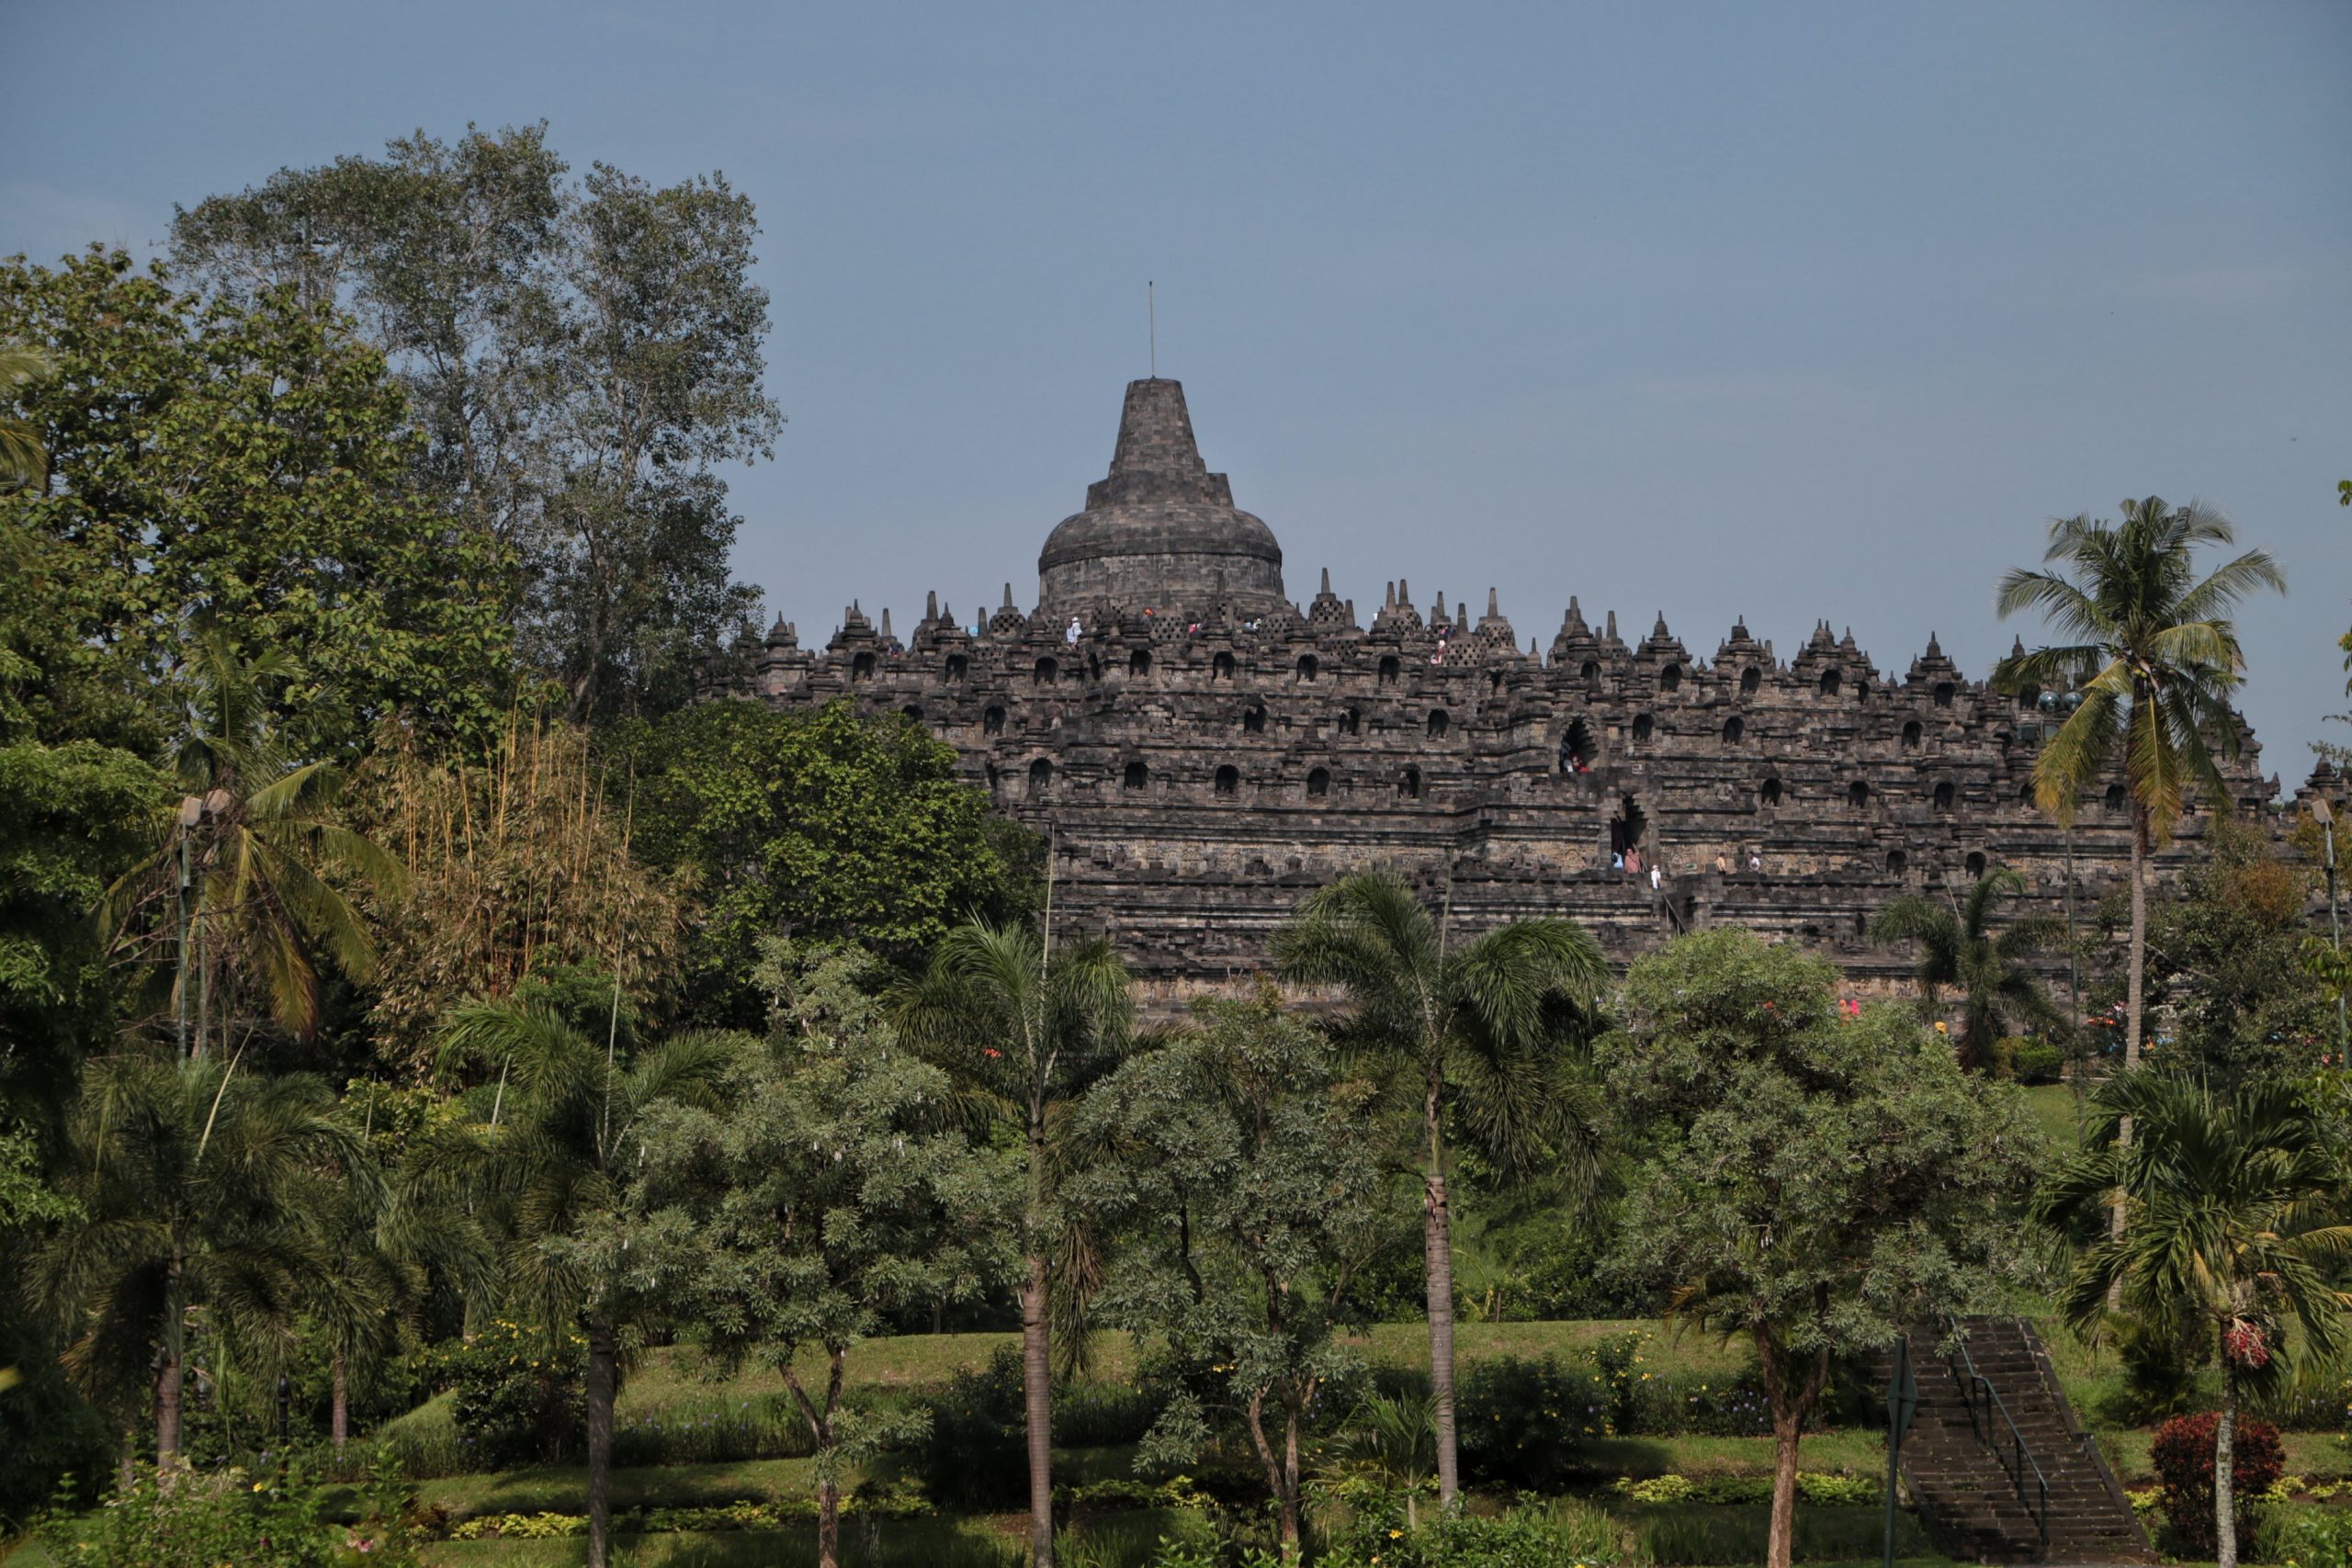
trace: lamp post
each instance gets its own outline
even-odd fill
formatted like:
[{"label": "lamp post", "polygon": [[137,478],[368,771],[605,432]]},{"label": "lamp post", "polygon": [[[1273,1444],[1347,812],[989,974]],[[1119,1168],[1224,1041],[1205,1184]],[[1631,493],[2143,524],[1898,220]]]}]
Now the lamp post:
[{"label": "lamp post", "polygon": [[[2323,828],[2325,845],[2325,868],[2331,924],[2331,941],[2341,968],[2342,941],[2337,892],[2336,852],[2333,828],[2334,814],[2331,806],[2324,797],[2314,799],[2311,810],[2313,819]],[[2352,1029],[2347,1029],[2346,998],[2340,988],[2338,999],[2338,1065],[2345,1065],[2345,1054],[2352,1049]]]}]

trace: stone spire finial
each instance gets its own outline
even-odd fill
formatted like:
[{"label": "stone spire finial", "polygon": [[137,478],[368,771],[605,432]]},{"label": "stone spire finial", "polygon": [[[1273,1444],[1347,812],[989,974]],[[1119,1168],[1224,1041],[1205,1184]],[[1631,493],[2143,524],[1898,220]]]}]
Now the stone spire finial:
[{"label": "stone spire finial", "polygon": [[1321,568],[1319,594],[1328,594],[1331,593],[1331,586],[1329,571],[1328,566]]},{"label": "stone spire finial", "polygon": [[1015,608],[1012,589],[1009,581],[1003,586],[1002,608],[1009,610]]},{"label": "stone spire finial", "polygon": [[887,640],[892,637],[891,616],[889,608],[885,605],[882,614],[878,636]]},{"label": "stone spire finial", "polygon": [[2022,658],[2025,652],[2022,643],[2021,635],[2013,637],[2013,647],[2011,652],[2011,658]]},{"label": "stone spire finial", "polygon": [[1389,581],[1386,585],[1384,604],[1384,609],[1392,610],[1396,607],[1396,584],[1394,581]]},{"label": "stone spire finial", "polygon": [[1664,640],[1670,635],[1661,608],[1657,614],[1651,637],[1655,639]]},{"label": "stone spire finial", "polygon": [[1607,612],[1604,636],[1606,639],[1613,642],[1618,640],[1618,630],[1615,612],[1612,609]]},{"label": "stone spire finial", "polygon": [[1486,614],[1489,617],[1498,616],[1498,600],[1497,588],[1490,585]]},{"label": "stone spire finial", "polygon": [[1408,581],[1400,577],[1398,583],[1397,602],[1400,607],[1409,607],[1411,604]]},{"label": "stone spire finial", "polygon": [[1439,591],[1436,596],[1432,611],[1432,619],[1436,621],[1449,621],[1443,591]]},{"label": "stone spire finial", "polygon": [[940,614],[936,590],[927,591],[926,601],[926,610],[924,619],[928,621],[935,621]]},{"label": "stone spire finial", "polygon": [[1572,594],[1562,626],[1562,637],[1589,637],[1589,628],[1582,615],[1577,596]]}]

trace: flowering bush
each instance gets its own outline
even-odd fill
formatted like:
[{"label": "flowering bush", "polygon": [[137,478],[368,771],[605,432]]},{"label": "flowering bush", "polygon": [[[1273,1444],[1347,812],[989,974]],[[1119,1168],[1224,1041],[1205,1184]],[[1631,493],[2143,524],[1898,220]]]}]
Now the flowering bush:
[{"label": "flowering bush", "polygon": [[435,1386],[454,1391],[454,1417],[473,1468],[484,1470],[531,1462],[557,1464],[582,1451],[584,1441],[584,1336],[567,1325],[550,1346],[545,1334],[502,1317],[467,1339],[433,1346],[422,1357],[424,1371]]},{"label": "flowering bush", "polygon": [[[1770,1476],[1708,1476],[1696,1479],[1671,1473],[1638,1480],[1622,1476],[1612,1487],[1620,1495],[1643,1504],[1747,1504],[1770,1502],[1773,1482]],[[1883,1496],[1879,1483],[1871,1478],[1836,1473],[1801,1472],[1796,1479],[1799,1500],[1815,1507],[1877,1506]]]},{"label": "flowering bush", "polygon": [[220,1563],[244,1568],[357,1568],[361,1564],[410,1568],[416,1561],[407,1532],[390,1506],[356,1526],[328,1519],[320,1488],[299,1470],[256,1479],[242,1469],[177,1472],[164,1478],[142,1466],[130,1483],[89,1514],[49,1518],[40,1530],[62,1560],[96,1568],[212,1568]]},{"label": "flowering bush", "polygon": [[[2163,1507],[2169,1522],[2195,1554],[2211,1555],[2216,1549],[2213,1476],[2219,1418],[2214,1412],[2173,1417],[2159,1427],[2151,1444],[2151,1461],[2160,1482]],[[2241,1416],[2234,1427],[2232,1470],[2234,1494],[2244,1506],[2254,1505],[2281,1477],[2284,1457],[2277,1428],[2267,1422]]]}]

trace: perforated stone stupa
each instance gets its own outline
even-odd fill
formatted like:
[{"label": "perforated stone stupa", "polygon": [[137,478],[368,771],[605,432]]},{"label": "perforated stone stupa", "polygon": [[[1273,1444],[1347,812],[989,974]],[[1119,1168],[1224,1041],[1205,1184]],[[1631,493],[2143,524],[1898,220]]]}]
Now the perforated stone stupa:
[{"label": "perforated stone stupa", "polygon": [[[1572,597],[1546,650],[1521,637],[1489,588],[1482,616],[1440,594],[1425,614],[1404,581],[1388,582],[1369,618],[1334,592],[1328,570],[1304,604],[1287,597],[1275,536],[1201,459],[1180,383],[1157,378],[1129,384],[1109,472],[1045,541],[1035,610],[1003,604],[970,628],[933,594],[903,643],[853,605],[821,650],[781,621],[768,633],[756,687],[773,704],[804,707],[847,697],[862,711],[903,713],[956,748],[964,773],[1054,842],[1057,929],[1106,933],[1164,998],[1266,968],[1269,936],[1305,893],[1351,871],[1385,864],[1450,897],[1453,921],[1464,932],[1519,917],[1566,914],[1588,924],[1620,961],[1679,931],[1727,921],[1818,949],[1842,964],[1857,991],[1899,983],[1911,955],[1864,941],[1866,919],[1896,893],[1955,886],[1998,863],[2026,874],[2030,906],[2059,910],[2066,880],[2067,834],[2032,803],[2032,760],[2059,716],[2040,693],[1999,694],[1957,669],[1932,635],[1903,670],[1886,670],[1825,620],[1787,658],[1737,623],[1703,655],[1684,645],[1662,614],[1632,643],[1610,612],[1596,629]],[[2130,847],[2120,776],[2085,800],[2072,837],[2080,908],[2124,874]],[[2233,810],[2257,812],[2275,795],[2250,733],[2230,772]],[[2191,852],[2206,818],[2192,813],[2162,868]]]}]

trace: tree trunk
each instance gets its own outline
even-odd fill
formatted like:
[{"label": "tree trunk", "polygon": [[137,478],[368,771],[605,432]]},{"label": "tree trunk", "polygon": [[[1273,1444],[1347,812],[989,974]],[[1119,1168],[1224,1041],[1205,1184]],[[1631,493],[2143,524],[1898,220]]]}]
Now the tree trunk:
[{"label": "tree trunk", "polygon": [[1047,1313],[1048,1263],[1042,1252],[1033,1252],[1027,1260],[1029,1274],[1022,1294],[1023,1377],[1034,1558],[1036,1568],[1052,1568],[1053,1539],[1050,1411],[1051,1400]]},{"label": "tree trunk", "polygon": [[2214,1487],[2215,1495],[2215,1525],[2218,1551],[2217,1568],[2239,1568],[2233,1484],[2234,1425],[2237,1404],[2237,1366],[2231,1357],[2227,1338],[2229,1325],[2226,1319],[2222,1328],[2222,1404],[2215,1432]]},{"label": "tree trunk", "polygon": [[592,1314],[589,1321],[585,1391],[588,1461],[588,1523],[587,1568],[607,1568],[610,1553],[611,1517],[611,1467],[617,1354],[614,1325],[601,1314]]},{"label": "tree trunk", "polygon": [[346,1447],[349,1427],[347,1358],[339,1351],[331,1359],[331,1436],[333,1448],[339,1452]]},{"label": "tree trunk", "polygon": [[1425,1179],[1426,1299],[1430,1331],[1430,1371],[1441,1508],[1451,1508],[1456,1502],[1459,1487],[1454,1376],[1454,1322],[1448,1197],[1444,1177],[1433,1168]]},{"label": "tree trunk", "polygon": [[175,1249],[167,1269],[164,1312],[155,1364],[153,1387],[157,1438],[157,1465],[159,1472],[173,1469],[179,1461],[181,1447],[184,1371],[184,1337],[183,1311],[178,1285],[182,1271],[181,1258]]},{"label": "tree trunk", "polygon": [[1775,1445],[1773,1479],[1768,1540],[1767,1568],[1792,1568],[1793,1523],[1802,1420],[1796,1414],[1775,1411],[1772,1419]]},{"label": "tree trunk", "polygon": [[818,1568],[839,1568],[840,1515],[840,1489],[837,1478],[830,1473],[820,1474],[818,1484]]},{"label": "tree trunk", "polygon": [[1295,1405],[1285,1404],[1285,1414],[1283,1483],[1280,1497],[1281,1551],[1283,1562],[1295,1563],[1302,1560],[1299,1411]]},{"label": "tree trunk", "polygon": [[1429,1323],[1433,1418],[1441,1510],[1454,1506],[1460,1491],[1454,1378],[1454,1326],[1449,1203],[1442,1167],[1442,1071],[1433,1066],[1426,1077],[1424,1107],[1428,1163],[1425,1174],[1425,1299]]},{"label": "tree trunk", "polygon": [[[2145,872],[2147,809],[2135,804],[2130,860],[2130,936],[2128,951],[2126,1026],[2124,1069],[2128,1075],[2139,1066],[2143,1021],[2143,990],[2146,931],[2146,900]],[[2123,1190],[2117,1190],[2110,1213],[2110,1237],[2120,1239],[2125,1231],[2126,1211]],[[2119,1154],[2128,1153],[2133,1135],[2133,1120],[2128,1115],[2119,1119],[2117,1144]],[[2112,1313],[2121,1308],[2121,1279],[2120,1274],[2109,1292],[2108,1309]]]},{"label": "tree trunk", "polygon": [[122,1428],[118,1466],[118,1490],[127,1492],[135,1481],[136,1450],[136,1438],[135,1424],[127,1421]]}]

